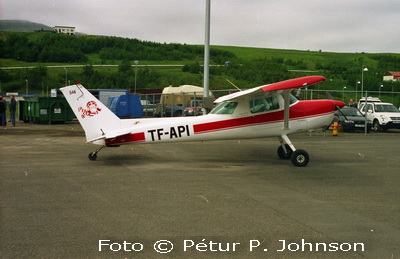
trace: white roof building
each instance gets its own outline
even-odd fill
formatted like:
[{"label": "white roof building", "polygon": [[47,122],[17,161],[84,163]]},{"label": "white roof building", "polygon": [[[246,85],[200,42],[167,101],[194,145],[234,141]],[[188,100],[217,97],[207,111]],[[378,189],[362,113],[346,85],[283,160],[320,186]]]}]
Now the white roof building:
[{"label": "white roof building", "polygon": [[400,72],[390,71],[389,71],[383,76],[383,80],[386,81],[400,81]]},{"label": "white roof building", "polygon": [[75,35],[75,27],[65,26],[56,26],[51,29],[57,33],[60,33],[70,35]]}]

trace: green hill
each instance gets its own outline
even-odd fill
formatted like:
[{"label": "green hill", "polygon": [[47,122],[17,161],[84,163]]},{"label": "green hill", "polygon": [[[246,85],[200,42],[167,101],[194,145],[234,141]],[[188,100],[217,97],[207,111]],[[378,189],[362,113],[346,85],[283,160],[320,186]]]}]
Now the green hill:
[{"label": "green hill", "polygon": [[46,25],[38,23],[30,22],[31,21],[17,20],[0,20],[0,31],[17,32],[33,32],[39,30],[51,30],[52,28]]},{"label": "green hill", "polygon": [[[40,92],[44,89],[57,88],[70,83],[75,83],[78,79],[84,85],[90,88],[133,88],[136,80],[138,88],[164,88],[165,86],[187,84],[202,85],[203,46],[159,43],[118,37],[73,36],[42,32],[34,33],[23,33],[1,32],[0,37],[0,76],[2,91],[14,92],[23,90],[28,79],[30,91]],[[355,89],[357,81],[361,80],[363,65],[370,70],[364,74],[364,86],[366,90],[377,91],[382,83],[383,74],[389,71],[400,71],[400,54],[344,53],[253,48],[222,46],[211,46],[211,52],[210,85],[213,90],[233,88],[226,79],[230,80],[243,89],[305,75],[321,75],[328,78],[325,82],[318,85],[318,89],[350,90]],[[400,89],[398,85],[385,82],[386,89]],[[9,67],[26,67],[30,65],[34,68],[16,69],[5,69]],[[139,60],[139,66],[135,67],[135,60]]]}]

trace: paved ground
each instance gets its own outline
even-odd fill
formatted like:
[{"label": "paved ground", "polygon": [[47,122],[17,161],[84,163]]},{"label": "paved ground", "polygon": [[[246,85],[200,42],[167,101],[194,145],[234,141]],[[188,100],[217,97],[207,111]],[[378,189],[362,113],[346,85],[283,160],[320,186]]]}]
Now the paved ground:
[{"label": "paved ground", "polygon": [[[295,146],[309,151],[311,160],[307,168],[296,168],[288,161],[279,160],[276,155],[278,141],[274,139],[127,146],[102,150],[96,162],[89,161],[86,155],[96,147],[85,143],[82,129],[75,123],[64,125],[41,125],[20,123],[14,128],[0,129],[1,215],[0,258],[52,258],[103,257],[128,258],[170,257],[221,258],[243,257],[338,258],[400,258],[400,180],[399,147],[400,133],[362,134],[343,134],[338,137],[316,133],[311,136],[300,134],[292,137]],[[170,248],[174,248],[168,255],[156,253],[155,247],[164,253]],[[162,243],[158,240],[167,240],[172,243]],[[99,252],[99,239],[102,245]],[[281,251],[284,242],[286,249]]]}]

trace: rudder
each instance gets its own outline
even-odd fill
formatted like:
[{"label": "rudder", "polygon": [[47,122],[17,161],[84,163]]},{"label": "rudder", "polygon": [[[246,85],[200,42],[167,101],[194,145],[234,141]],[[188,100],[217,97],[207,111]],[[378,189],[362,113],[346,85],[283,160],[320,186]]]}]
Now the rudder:
[{"label": "rudder", "polygon": [[86,89],[81,85],[73,85],[65,87],[59,89],[64,95],[85,132],[87,142],[91,142],[105,138],[106,134],[109,132],[114,131],[119,129],[121,125],[121,120],[102,103],[96,98]]}]

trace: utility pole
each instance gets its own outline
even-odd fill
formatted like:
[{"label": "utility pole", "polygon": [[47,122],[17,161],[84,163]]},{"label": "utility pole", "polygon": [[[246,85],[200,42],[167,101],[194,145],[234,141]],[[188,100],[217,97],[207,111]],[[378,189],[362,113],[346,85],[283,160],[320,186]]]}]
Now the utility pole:
[{"label": "utility pole", "polygon": [[211,3],[209,2],[212,0],[206,0],[206,6],[205,27],[205,38],[204,59],[204,70],[203,77],[204,75],[203,82],[203,89],[204,91],[203,96],[205,97],[209,97],[209,74],[210,54],[210,7]]}]

